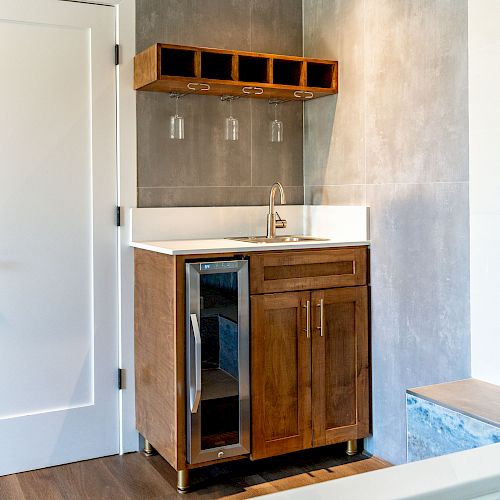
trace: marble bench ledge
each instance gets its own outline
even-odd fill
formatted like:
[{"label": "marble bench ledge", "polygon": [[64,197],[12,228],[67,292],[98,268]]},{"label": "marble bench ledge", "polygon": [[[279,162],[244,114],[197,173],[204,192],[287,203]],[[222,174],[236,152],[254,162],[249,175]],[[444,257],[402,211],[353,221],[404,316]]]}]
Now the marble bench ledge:
[{"label": "marble bench ledge", "polygon": [[500,442],[500,387],[474,379],[467,379],[460,381],[429,386],[408,390],[406,396],[407,418],[407,461],[411,462],[455,452]]}]

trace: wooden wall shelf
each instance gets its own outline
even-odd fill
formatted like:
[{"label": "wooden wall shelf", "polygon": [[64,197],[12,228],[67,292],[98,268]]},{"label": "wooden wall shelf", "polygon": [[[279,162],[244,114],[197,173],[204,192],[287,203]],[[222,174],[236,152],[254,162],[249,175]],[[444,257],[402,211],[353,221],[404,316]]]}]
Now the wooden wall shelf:
[{"label": "wooden wall shelf", "polygon": [[254,97],[268,99],[303,100],[334,94],[338,92],[338,63],[334,61],[279,55],[184,46],[157,43],[135,56],[134,78],[136,90],[181,93],[194,93],[214,95],[229,95],[241,97]]}]

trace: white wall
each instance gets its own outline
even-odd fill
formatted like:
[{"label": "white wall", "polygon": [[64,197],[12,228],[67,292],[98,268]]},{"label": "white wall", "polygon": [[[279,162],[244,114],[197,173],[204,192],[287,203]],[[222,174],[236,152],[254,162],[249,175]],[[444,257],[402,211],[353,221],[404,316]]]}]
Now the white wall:
[{"label": "white wall", "polygon": [[500,323],[498,319],[500,311],[500,90],[500,2],[496,0],[469,0],[469,116],[470,154],[470,248],[472,376],[496,384],[500,384]]}]

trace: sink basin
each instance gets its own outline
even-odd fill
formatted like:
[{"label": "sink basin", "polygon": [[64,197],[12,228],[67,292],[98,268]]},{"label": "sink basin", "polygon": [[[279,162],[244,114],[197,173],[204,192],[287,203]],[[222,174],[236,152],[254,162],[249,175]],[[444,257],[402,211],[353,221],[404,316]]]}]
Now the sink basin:
[{"label": "sink basin", "polygon": [[268,238],[265,236],[232,237],[226,239],[232,240],[246,242],[261,244],[280,243],[296,242],[319,241],[329,241],[325,238],[320,238],[311,236],[297,235],[280,235],[272,238]]}]

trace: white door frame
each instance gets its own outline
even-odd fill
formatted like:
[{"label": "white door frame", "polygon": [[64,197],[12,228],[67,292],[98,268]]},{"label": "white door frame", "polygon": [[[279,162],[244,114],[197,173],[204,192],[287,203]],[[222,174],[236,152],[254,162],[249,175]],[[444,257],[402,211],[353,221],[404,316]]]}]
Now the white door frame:
[{"label": "white door frame", "polygon": [[98,4],[115,6],[116,16],[116,42],[120,47],[120,63],[117,67],[117,158],[118,180],[118,202],[121,209],[121,224],[119,231],[119,367],[125,370],[124,390],[120,391],[120,454],[139,450],[138,434],[135,428],[135,387],[134,364],[134,273],[133,250],[129,245],[129,222],[128,217],[129,209],[137,207],[137,158],[136,135],[136,95],[133,87],[134,81],[135,31],[135,0],[60,0],[64,1],[81,1]]},{"label": "white door frame", "polygon": [[120,63],[117,70],[118,147],[117,152],[119,185],[118,190],[119,203],[121,207],[120,248],[119,252],[120,320],[119,325],[120,367],[125,369],[125,389],[120,392],[120,454],[139,450],[138,434],[135,428],[135,387],[134,364],[134,269],[133,250],[129,245],[129,209],[137,207],[137,157],[136,134],[136,94],[134,88],[134,57],[136,52],[135,43],[135,0],[115,0],[110,3],[116,3],[117,18],[117,42],[120,46]]}]

